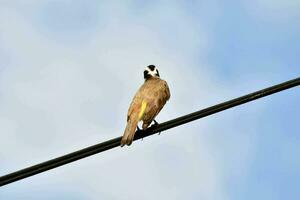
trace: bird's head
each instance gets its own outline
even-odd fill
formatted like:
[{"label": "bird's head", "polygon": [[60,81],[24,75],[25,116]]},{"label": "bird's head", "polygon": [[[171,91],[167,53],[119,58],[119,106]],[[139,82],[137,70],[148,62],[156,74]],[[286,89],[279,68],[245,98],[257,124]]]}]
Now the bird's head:
[{"label": "bird's head", "polygon": [[157,68],[155,68],[157,67],[153,65],[149,65],[149,67],[148,65],[144,71],[144,79],[146,80],[153,77],[159,78],[160,76]]}]

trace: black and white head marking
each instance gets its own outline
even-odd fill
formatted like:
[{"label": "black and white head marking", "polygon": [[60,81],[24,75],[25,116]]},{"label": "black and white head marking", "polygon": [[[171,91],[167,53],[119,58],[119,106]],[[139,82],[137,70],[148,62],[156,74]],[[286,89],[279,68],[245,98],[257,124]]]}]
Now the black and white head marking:
[{"label": "black and white head marking", "polygon": [[146,80],[152,77],[160,77],[158,69],[157,70],[156,66],[152,65],[149,65],[144,71],[144,79]]}]

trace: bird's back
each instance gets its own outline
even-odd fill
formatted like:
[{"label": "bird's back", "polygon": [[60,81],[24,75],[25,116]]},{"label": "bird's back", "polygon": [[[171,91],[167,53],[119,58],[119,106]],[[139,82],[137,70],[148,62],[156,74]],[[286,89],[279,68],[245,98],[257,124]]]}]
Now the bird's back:
[{"label": "bird's back", "polygon": [[151,122],[160,111],[162,109],[166,102],[170,97],[170,93],[169,88],[166,82],[166,81],[163,80],[159,78],[152,78],[148,80],[147,80],[139,89],[133,99],[128,111],[128,117],[130,117],[132,112],[140,112],[140,110],[142,106],[143,101],[147,103],[143,117],[139,120],[143,120],[145,124],[150,124]]}]

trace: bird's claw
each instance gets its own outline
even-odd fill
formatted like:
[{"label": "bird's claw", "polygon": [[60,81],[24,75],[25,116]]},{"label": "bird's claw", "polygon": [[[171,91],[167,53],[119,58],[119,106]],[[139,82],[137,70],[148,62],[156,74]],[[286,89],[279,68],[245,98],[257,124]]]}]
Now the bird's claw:
[{"label": "bird's claw", "polygon": [[[138,125],[137,127],[137,132],[140,132],[141,130]],[[141,139],[143,142],[143,137]]]},{"label": "bird's claw", "polygon": [[[154,121],[154,126],[158,126],[159,124],[154,118],[153,123]],[[160,135],[162,133],[160,132],[157,134]]]}]

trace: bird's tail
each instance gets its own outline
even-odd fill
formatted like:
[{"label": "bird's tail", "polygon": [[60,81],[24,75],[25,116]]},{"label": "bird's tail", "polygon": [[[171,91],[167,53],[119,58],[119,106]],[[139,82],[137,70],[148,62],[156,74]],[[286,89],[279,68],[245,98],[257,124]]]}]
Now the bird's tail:
[{"label": "bird's tail", "polygon": [[130,146],[133,140],[138,123],[139,119],[138,113],[133,113],[130,117],[128,121],[127,120],[127,125],[124,132],[121,142],[121,146],[122,148],[125,144],[126,145]]}]

